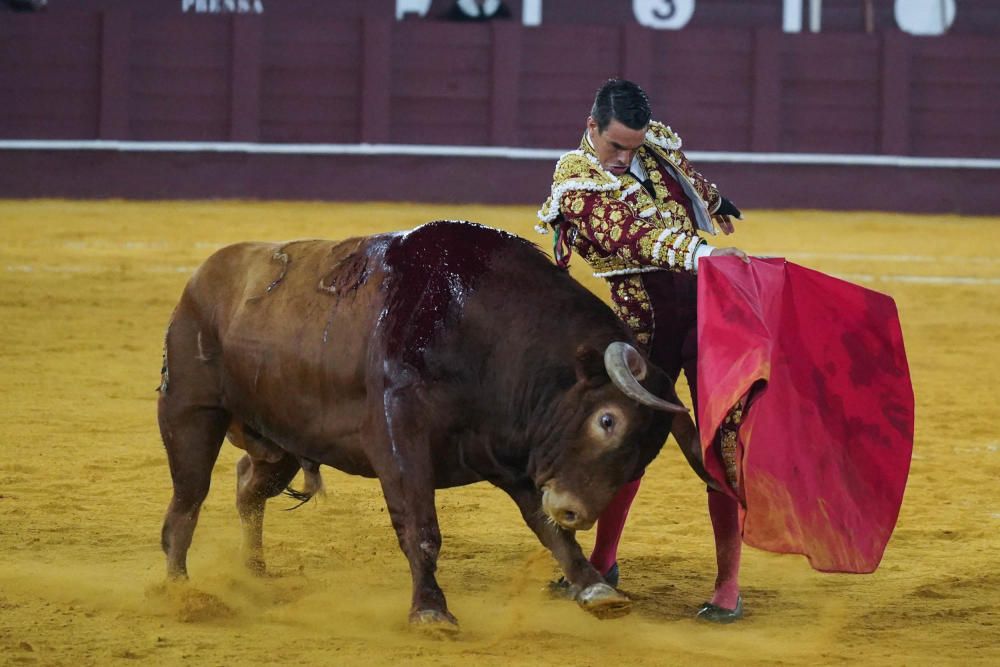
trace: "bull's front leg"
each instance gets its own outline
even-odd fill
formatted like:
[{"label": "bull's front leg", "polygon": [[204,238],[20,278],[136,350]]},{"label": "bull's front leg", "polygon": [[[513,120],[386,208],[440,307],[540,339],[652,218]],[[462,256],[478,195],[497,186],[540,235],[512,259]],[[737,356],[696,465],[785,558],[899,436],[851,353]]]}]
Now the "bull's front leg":
[{"label": "bull's front leg", "polygon": [[411,488],[412,479],[407,475],[396,477],[381,477],[383,491],[393,527],[410,567],[413,587],[409,620],[412,624],[441,626],[445,629],[452,628],[457,629],[457,619],[448,611],[445,597],[436,580],[435,573],[441,545],[441,536],[434,505],[433,486],[429,484],[423,489]]},{"label": "bull's front leg", "polygon": [[610,586],[584,555],[575,537],[575,532],[566,530],[547,518],[542,508],[542,494],[531,482],[525,482],[501,486],[516,503],[525,521],[545,547],[553,554],[571,587],[575,599],[582,608],[599,618],[616,618],[628,614],[631,610],[631,600],[623,593]]},{"label": "bull's front leg", "polygon": [[399,393],[387,391],[385,399],[386,430],[375,438],[385,444],[378,447],[382,453],[373,463],[379,478],[393,527],[410,567],[413,587],[409,620],[411,624],[447,631],[458,630],[457,620],[448,610],[445,597],[435,578],[435,573],[442,540],[437,517],[434,498],[434,474],[428,436],[415,421],[406,418],[407,411]]}]

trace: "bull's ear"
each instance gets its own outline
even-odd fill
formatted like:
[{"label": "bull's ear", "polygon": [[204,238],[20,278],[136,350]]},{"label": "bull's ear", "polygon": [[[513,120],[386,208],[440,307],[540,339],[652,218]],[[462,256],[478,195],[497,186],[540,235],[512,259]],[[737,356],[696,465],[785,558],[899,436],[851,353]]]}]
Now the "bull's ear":
[{"label": "bull's ear", "polygon": [[576,362],[575,369],[577,380],[584,383],[593,384],[608,380],[604,362],[603,353],[592,347],[584,345],[580,345],[576,351]]}]

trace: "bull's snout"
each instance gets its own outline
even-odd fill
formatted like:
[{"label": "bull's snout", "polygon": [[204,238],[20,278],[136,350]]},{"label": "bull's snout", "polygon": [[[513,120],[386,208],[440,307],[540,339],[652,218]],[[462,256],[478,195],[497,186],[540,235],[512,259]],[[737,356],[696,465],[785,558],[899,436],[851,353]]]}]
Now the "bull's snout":
[{"label": "bull's snout", "polygon": [[551,483],[547,483],[542,489],[542,509],[549,518],[564,529],[575,531],[589,529],[594,523],[595,519],[590,517],[586,511],[582,502],[573,494],[559,489]]}]

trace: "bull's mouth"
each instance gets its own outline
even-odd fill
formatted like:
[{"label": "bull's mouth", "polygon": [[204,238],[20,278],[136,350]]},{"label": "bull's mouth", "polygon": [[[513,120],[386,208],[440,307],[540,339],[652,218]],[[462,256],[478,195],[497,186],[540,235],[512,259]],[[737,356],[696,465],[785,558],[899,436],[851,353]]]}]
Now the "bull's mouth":
[{"label": "bull's mouth", "polygon": [[589,530],[596,520],[583,511],[583,505],[573,494],[558,490],[550,483],[546,483],[542,489],[542,509],[550,521],[562,528],[571,531]]}]

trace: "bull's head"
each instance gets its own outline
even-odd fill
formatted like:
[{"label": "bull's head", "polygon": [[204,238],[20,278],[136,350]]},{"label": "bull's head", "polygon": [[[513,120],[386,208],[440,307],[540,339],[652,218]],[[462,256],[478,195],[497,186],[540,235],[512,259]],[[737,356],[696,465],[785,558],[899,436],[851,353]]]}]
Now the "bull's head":
[{"label": "bull's head", "polygon": [[[560,403],[557,418],[562,436],[541,474],[542,506],[549,519],[568,530],[586,530],[593,524],[621,485],[638,477],[659,451],[669,432],[672,414],[687,411],[682,405],[656,396],[655,390],[674,399],[672,385],[663,373],[649,364],[635,348],[624,342],[613,342],[602,353],[594,348],[580,347],[576,357],[576,383],[566,394]],[[643,380],[652,386],[653,392],[642,385]]]}]

